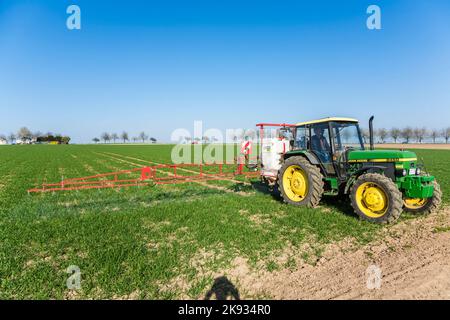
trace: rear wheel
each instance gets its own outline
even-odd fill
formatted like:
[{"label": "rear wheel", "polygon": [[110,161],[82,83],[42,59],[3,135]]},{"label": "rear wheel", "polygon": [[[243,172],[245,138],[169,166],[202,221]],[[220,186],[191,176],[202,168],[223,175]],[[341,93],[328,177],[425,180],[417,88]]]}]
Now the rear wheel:
[{"label": "rear wheel", "polygon": [[374,173],[367,173],[360,176],[356,181],[352,188],[350,196],[352,206],[356,214],[365,220],[377,223],[390,223],[398,219],[402,211],[402,194],[392,180],[383,175]]},{"label": "rear wheel", "polygon": [[403,199],[404,211],[416,214],[428,214],[435,211],[440,207],[442,199],[442,192],[439,185],[436,180],[433,181],[434,189],[433,196],[430,198],[407,198]]},{"label": "rear wheel", "polygon": [[291,157],[285,161],[280,170],[278,176],[278,188],[285,202],[293,205],[313,207],[317,206],[319,203],[323,193],[323,186],[322,175],[319,168],[313,165],[303,157]]}]

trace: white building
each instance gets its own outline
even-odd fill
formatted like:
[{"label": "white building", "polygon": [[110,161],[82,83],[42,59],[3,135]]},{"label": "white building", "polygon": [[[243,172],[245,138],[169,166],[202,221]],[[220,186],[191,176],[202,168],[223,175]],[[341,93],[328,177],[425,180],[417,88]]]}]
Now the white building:
[{"label": "white building", "polygon": [[37,142],[37,138],[33,137],[34,138],[19,138],[16,140],[16,144],[35,144]]},{"label": "white building", "polygon": [[0,138],[0,145],[4,145],[7,144],[7,140],[2,138]]}]

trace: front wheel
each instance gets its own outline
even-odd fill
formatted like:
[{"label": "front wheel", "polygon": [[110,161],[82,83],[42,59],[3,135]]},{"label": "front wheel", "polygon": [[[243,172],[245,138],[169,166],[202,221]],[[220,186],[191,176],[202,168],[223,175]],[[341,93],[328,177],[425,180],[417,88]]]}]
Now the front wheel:
[{"label": "front wheel", "polygon": [[350,196],[352,206],[356,214],[365,220],[377,223],[391,223],[398,219],[402,211],[402,194],[393,181],[387,177],[383,175],[375,173],[367,173],[360,176],[352,187]]},{"label": "front wheel", "polygon": [[433,196],[429,198],[407,198],[403,199],[404,211],[409,212],[415,214],[428,214],[435,211],[439,209],[442,201],[442,192],[439,184],[434,179],[433,183],[434,189]]}]

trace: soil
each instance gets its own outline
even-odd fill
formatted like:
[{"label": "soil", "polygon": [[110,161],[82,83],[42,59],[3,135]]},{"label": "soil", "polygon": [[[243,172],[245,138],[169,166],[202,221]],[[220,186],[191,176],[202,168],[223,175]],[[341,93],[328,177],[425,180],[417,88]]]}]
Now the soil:
[{"label": "soil", "polygon": [[[264,268],[251,268],[244,258],[237,258],[232,268],[223,272],[220,276],[225,276],[238,290],[242,299],[264,297],[278,299],[450,299],[450,208],[445,208],[438,212],[428,216],[405,220],[394,225],[384,227],[378,241],[362,246],[349,239],[328,246],[321,257],[313,263],[308,263],[298,257],[295,268],[284,268],[271,272]],[[376,277],[371,268],[379,268],[380,273],[379,282],[374,281]]]}]

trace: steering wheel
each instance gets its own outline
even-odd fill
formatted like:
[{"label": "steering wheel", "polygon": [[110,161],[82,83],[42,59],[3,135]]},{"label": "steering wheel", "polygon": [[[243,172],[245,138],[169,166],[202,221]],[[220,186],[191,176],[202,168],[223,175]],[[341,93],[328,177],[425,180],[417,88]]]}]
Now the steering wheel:
[{"label": "steering wheel", "polygon": [[329,153],[324,151],[315,151],[319,157],[322,162],[326,163],[330,162],[331,157]]}]

